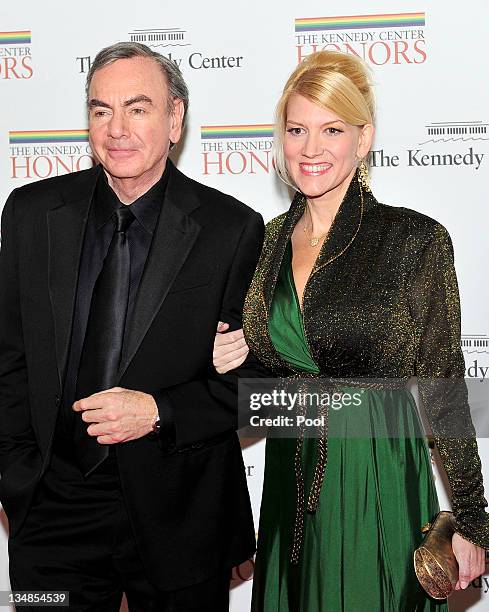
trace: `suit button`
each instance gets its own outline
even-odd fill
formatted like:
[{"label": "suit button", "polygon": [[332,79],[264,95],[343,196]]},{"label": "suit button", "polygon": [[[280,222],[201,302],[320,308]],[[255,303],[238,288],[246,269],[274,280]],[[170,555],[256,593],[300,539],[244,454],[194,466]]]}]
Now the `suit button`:
[{"label": "suit button", "polygon": [[55,395],[54,398],[56,407],[57,406],[61,405],[60,404],[60,397],[59,395]]}]

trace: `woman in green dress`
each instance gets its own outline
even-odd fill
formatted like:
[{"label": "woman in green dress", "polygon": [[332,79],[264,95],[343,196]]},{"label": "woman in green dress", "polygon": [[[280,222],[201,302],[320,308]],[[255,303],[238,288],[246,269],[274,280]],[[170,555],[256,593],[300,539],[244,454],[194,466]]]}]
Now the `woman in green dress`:
[{"label": "woman in green dress", "polygon": [[[262,254],[244,307],[244,335],[249,348],[274,377],[309,379],[312,388],[323,379],[335,379],[343,392],[360,398],[355,404],[327,412],[328,431],[317,438],[268,438],[252,606],[253,612],[447,611],[447,603],[430,599],[418,584],[413,567],[413,552],[422,539],[421,527],[439,511],[429,454],[413,398],[405,384],[414,375],[452,488],[452,499],[457,528],[452,543],[460,568],[457,590],[484,572],[484,548],[489,546],[489,525],[476,440],[468,408],[459,325],[459,300],[450,238],[443,225],[413,210],[379,204],[368,187],[365,162],[373,137],[374,101],[366,67],[355,56],[323,51],[308,57],[290,76],[277,107],[276,136],[276,167],[281,178],[297,190],[289,211],[268,223]],[[223,333],[218,336],[215,365],[223,373],[247,350],[243,340],[232,342]]]}]

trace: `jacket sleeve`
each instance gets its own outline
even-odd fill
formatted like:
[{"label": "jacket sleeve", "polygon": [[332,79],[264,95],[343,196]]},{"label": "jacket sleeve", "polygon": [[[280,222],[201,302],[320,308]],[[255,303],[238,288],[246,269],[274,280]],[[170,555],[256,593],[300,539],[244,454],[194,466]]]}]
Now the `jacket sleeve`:
[{"label": "jacket sleeve", "polygon": [[37,447],[33,430],[31,426],[27,371],[22,328],[16,250],[16,230],[14,218],[15,190],[7,200],[2,215],[0,261],[0,474],[26,451]]},{"label": "jacket sleeve", "polygon": [[[158,406],[161,426],[160,438],[163,445],[167,450],[188,448],[238,428],[238,378],[243,377],[253,377],[259,374],[260,365],[251,354],[239,368],[225,374],[218,374],[212,364],[212,355],[209,354],[209,366],[206,377],[197,379],[152,393]],[[228,275],[219,319],[230,324],[230,331],[242,327],[242,310],[245,296],[256,266],[262,246],[264,227],[261,215],[254,213],[249,219],[241,234]]]},{"label": "jacket sleeve", "polygon": [[416,326],[416,371],[420,398],[430,423],[436,444],[452,489],[452,503],[458,533],[466,539],[479,546],[489,549],[489,516],[485,511],[487,504],[485,497],[478,448],[470,412],[467,389],[464,378],[465,370],[464,360],[460,345],[460,302],[453,257],[453,249],[450,237],[444,227],[438,224],[422,254],[413,274],[410,294],[412,311]]}]

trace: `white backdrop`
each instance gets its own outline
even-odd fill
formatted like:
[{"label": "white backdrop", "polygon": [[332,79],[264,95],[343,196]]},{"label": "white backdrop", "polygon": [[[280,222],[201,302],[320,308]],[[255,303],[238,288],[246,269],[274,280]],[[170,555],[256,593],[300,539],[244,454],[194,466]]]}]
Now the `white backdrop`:
[{"label": "white backdrop", "polygon": [[[270,149],[273,109],[286,78],[300,59],[318,48],[339,49],[364,56],[374,70],[378,107],[377,130],[372,161],[373,189],[379,201],[415,208],[442,221],[453,237],[462,299],[464,347],[468,376],[488,377],[489,355],[487,308],[489,289],[484,270],[489,255],[487,238],[488,210],[486,205],[489,159],[489,92],[484,48],[489,32],[489,3],[485,0],[471,0],[463,14],[461,5],[441,0],[379,0],[366,3],[360,0],[283,0],[279,3],[248,0],[245,4],[223,1],[166,3],[150,0],[137,4],[120,0],[78,4],[58,0],[28,1],[0,5],[0,90],[3,110],[0,116],[0,202],[4,202],[11,189],[34,180],[90,166],[91,160],[85,131],[84,82],[89,63],[99,49],[118,40],[141,40],[180,64],[192,96],[186,136],[174,155],[180,168],[190,176],[233,195],[260,211],[267,220],[288,208],[288,193],[273,174]],[[263,467],[263,442],[250,444],[243,450],[256,520],[258,516]],[[489,610],[489,576],[485,576],[453,599],[452,610]],[[233,612],[249,610],[251,562],[236,571],[231,608]],[[0,529],[0,590],[8,588],[5,529]],[[484,439],[479,441],[487,479],[489,483],[489,443]],[[443,507],[448,504],[439,477],[437,482]]]}]

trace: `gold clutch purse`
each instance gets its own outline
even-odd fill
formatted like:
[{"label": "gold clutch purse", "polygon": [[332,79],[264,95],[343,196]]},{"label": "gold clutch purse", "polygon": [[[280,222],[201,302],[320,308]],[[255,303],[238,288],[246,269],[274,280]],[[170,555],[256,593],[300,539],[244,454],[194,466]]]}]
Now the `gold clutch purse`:
[{"label": "gold clutch purse", "polygon": [[426,534],[422,545],[414,551],[414,565],[417,578],[424,589],[433,599],[445,599],[450,595],[458,580],[458,565],[452,547],[452,537],[455,531],[455,520],[452,512],[443,511],[438,513],[434,521],[425,525],[422,530]]}]

